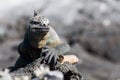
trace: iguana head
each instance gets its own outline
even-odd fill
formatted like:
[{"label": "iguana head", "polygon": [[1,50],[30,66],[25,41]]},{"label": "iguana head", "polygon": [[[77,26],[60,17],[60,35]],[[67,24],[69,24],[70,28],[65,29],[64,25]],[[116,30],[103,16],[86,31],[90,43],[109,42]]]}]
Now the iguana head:
[{"label": "iguana head", "polygon": [[29,26],[30,31],[32,34],[41,35],[46,35],[44,34],[48,33],[49,29],[48,25],[49,27],[49,20],[46,18],[34,12],[34,16],[30,19]]},{"label": "iguana head", "polygon": [[29,42],[29,44],[33,47],[39,47],[39,48],[43,47],[46,43],[48,37],[47,33],[49,32],[49,20],[46,18],[40,15],[41,14],[34,13],[34,16],[30,19],[29,26],[27,30],[28,38],[27,38]]}]

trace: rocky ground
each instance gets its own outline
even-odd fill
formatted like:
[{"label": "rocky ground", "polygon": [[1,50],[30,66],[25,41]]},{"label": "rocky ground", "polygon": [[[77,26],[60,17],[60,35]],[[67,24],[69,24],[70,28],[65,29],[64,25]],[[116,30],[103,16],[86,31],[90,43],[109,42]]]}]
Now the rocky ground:
[{"label": "rocky ground", "polygon": [[[80,62],[76,65],[79,71],[83,74],[84,80],[119,80],[120,78],[120,35],[120,22],[119,24],[120,18],[120,10],[119,6],[120,4],[120,0],[62,0],[58,1],[52,0],[47,0],[43,1],[41,0],[37,0],[33,3],[34,2],[28,2],[31,4],[30,7],[24,7],[22,6],[26,6],[27,3],[20,6],[16,9],[16,8],[9,10],[9,14],[6,14],[0,18],[0,43],[0,67],[5,67],[13,65],[18,56],[17,50],[17,46],[21,41],[23,37],[25,29],[26,26],[29,19],[32,15],[34,9],[38,9],[42,16],[43,15],[49,18],[53,27],[63,39],[64,39],[69,43],[71,47],[71,51],[66,54],[74,54],[78,56],[80,60]],[[18,16],[19,10],[21,10],[21,12]],[[14,14],[13,16],[13,12],[15,12]],[[35,6],[38,5],[37,7]]]}]

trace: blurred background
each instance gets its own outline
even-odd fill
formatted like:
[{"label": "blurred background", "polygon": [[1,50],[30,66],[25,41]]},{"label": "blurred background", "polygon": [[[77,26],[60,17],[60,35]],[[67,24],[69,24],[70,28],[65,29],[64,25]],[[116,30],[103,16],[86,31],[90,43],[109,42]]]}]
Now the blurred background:
[{"label": "blurred background", "polygon": [[71,51],[67,54],[74,54],[78,56],[81,62],[79,62],[76,66],[81,73],[83,74],[84,80],[120,80],[120,0],[0,0],[0,68],[6,67],[14,65],[15,62],[18,57],[17,47],[19,44],[23,39],[24,34],[25,30],[30,18],[33,16],[34,10],[39,10],[41,15],[45,16],[49,19],[52,26],[54,28],[61,38],[65,39],[70,45],[71,47]]}]

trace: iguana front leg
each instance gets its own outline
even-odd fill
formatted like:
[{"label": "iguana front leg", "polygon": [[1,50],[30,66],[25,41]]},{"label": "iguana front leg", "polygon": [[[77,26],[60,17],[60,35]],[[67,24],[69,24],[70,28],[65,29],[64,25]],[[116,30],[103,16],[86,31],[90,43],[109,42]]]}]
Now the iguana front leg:
[{"label": "iguana front leg", "polygon": [[62,55],[69,51],[70,51],[70,46],[62,40],[60,38],[54,29],[50,26],[48,26],[49,28],[49,32],[47,33],[48,37],[46,40],[46,45],[52,48],[54,48],[59,52],[56,54],[61,55]]},{"label": "iguana front leg", "polygon": [[55,68],[53,67],[57,64],[57,60],[58,56],[57,54],[58,52],[53,48],[51,48],[47,46],[46,45],[43,49],[42,47],[42,51],[40,57],[42,57],[42,63],[46,64],[50,66],[50,68]]}]

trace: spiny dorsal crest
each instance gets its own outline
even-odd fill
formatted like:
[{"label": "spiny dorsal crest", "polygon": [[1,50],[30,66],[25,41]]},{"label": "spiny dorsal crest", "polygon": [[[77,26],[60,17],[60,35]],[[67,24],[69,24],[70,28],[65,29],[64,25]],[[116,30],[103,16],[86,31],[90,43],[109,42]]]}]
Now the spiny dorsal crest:
[{"label": "spiny dorsal crest", "polygon": [[46,17],[42,16],[36,11],[34,11],[34,14],[32,18],[31,17],[31,21],[35,21],[40,23],[42,25],[48,26],[49,25],[49,21]]}]

